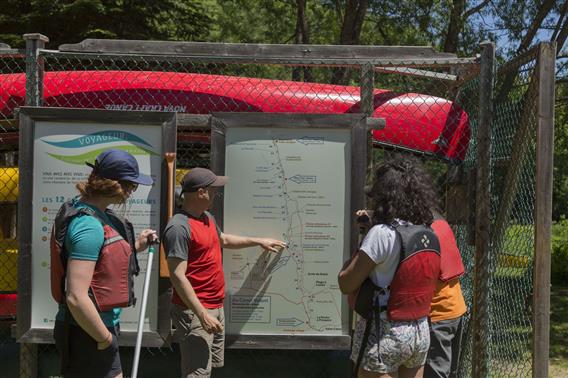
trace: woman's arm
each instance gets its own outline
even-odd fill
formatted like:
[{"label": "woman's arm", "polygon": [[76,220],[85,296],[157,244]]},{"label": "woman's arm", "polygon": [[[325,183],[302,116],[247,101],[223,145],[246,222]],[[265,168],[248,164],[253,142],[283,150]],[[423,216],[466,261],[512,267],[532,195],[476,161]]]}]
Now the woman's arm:
[{"label": "woman's arm", "polygon": [[142,231],[141,232],[135,242],[135,248],[137,252],[141,252],[148,248],[148,241],[150,240],[154,241],[154,242],[158,240],[158,237],[156,231],[151,229],[146,229]]},{"label": "woman's arm", "polygon": [[112,341],[112,335],[108,330],[102,320],[94,304],[88,294],[89,287],[91,282],[95,267],[96,261],[69,259],[67,269],[67,288],[66,301],[69,310],[80,327],[92,337],[98,344],[98,349],[104,349],[109,346]]},{"label": "woman's arm", "polygon": [[376,266],[375,262],[365,253],[359,250],[346,264],[339,273],[338,280],[340,289],[343,294],[348,294],[357,290],[365,279],[369,276]]}]

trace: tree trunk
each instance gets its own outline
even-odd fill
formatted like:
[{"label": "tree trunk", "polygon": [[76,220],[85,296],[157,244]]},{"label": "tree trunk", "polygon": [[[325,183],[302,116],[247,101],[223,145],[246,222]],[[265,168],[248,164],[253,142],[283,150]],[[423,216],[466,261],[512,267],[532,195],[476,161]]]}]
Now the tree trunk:
[{"label": "tree trunk", "polygon": [[[306,0],[296,0],[297,8],[297,20],[295,32],[295,44],[310,44],[309,31],[309,27],[307,19],[306,10]],[[292,73],[292,80],[297,81],[302,81],[302,72],[303,74],[303,81],[309,82],[313,82],[313,76],[310,67],[294,67]]]},{"label": "tree trunk", "polygon": [[448,25],[448,27],[444,43],[443,51],[446,52],[455,53],[457,50],[459,38],[459,35],[462,30],[464,23],[463,16],[465,11],[466,1],[464,0],[454,0],[451,5],[450,19]]},{"label": "tree trunk", "polygon": [[[341,13],[339,1],[335,2],[338,14],[343,14],[342,25],[339,38],[339,45],[355,45],[360,43],[360,37],[363,24],[367,12],[368,4],[368,0],[347,0],[344,11]],[[338,68],[333,71],[332,83],[346,85],[349,80],[349,71],[345,68]]]}]

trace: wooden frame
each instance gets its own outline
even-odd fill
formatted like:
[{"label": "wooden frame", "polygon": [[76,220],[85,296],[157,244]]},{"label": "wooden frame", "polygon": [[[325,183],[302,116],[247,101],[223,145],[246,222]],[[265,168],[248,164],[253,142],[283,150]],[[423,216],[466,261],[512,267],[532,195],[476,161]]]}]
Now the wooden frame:
[{"label": "wooden frame", "polygon": [[[366,140],[368,134],[365,114],[324,115],[320,114],[260,113],[213,113],[211,129],[211,167],[218,174],[225,174],[226,131],[231,128],[240,127],[260,128],[315,129],[348,129],[351,133],[351,194],[349,207],[351,213],[344,215],[350,219],[350,231],[349,250],[343,250],[343,261],[349,258],[352,251],[356,250],[358,238],[358,229],[352,214],[364,205],[364,191],[367,155]],[[349,329],[345,329],[342,336],[327,336],[275,335],[227,335],[227,348],[277,349],[349,349],[351,341]],[[222,227],[224,218],[222,198],[217,197],[214,208],[218,222]],[[343,296],[342,301],[344,306],[347,298]],[[347,323],[351,325],[351,314]]]},{"label": "wooden frame", "polygon": [[280,64],[297,65],[359,66],[365,63],[370,63],[377,66],[395,66],[399,65],[416,67],[441,66],[447,66],[457,64],[478,64],[477,58],[458,58],[456,54],[450,53],[436,52],[431,46],[374,46],[352,45],[347,49],[340,45],[266,44],[218,43],[196,42],[123,40],[88,39],[76,44],[65,44],[60,46],[58,51],[44,50],[48,54],[60,54],[70,56],[77,56],[85,54],[99,54],[99,59],[116,54],[133,58],[142,56],[158,58],[162,56],[185,58],[194,61],[225,63]]},{"label": "wooden frame", "polygon": [[[33,203],[34,159],[34,147],[36,122],[40,121],[57,122],[80,122],[89,123],[134,125],[139,124],[160,126],[162,135],[161,146],[162,153],[175,152],[176,146],[176,113],[140,112],[129,112],[85,109],[22,107],[20,113],[20,129],[22,134],[19,147],[19,160],[20,174],[18,220],[19,228],[18,287],[17,329],[15,334],[19,342],[30,343],[53,343],[53,331],[49,328],[32,328],[32,229]],[[169,314],[170,294],[165,285],[158,285],[158,309],[157,332],[145,332],[143,339],[143,346],[163,346],[163,338],[170,333],[171,324]],[[162,156],[161,167],[161,175],[160,208],[159,219],[164,219],[166,207],[166,166]],[[120,343],[124,345],[134,345],[136,337],[136,331],[122,331],[120,339]],[[165,223],[159,226],[164,227]]]},{"label": "wooden frame", "polygon": [[552,216],[554,137],[555,71],[556,51],[556,42],[539,44],[538,63],[538,78],[539,92],[537,104],[538,116],[536,135],[535,213],[534,254],[533,335],[532,377],[548,376],[549,362],[550,327],[550,307]]}]

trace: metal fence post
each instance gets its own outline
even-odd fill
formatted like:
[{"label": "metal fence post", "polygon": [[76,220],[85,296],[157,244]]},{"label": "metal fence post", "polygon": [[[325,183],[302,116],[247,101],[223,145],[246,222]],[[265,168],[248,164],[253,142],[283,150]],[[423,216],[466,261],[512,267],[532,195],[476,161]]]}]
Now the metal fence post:
[{"label": "metal fence post", "polygon": [[[47,37],[37,33],[31,34],[24,34],[23,38],[26,40],[26,50],[25,54],[26,68],[26,93],[25,104],[29,106],[41,106],[43,94],[43,80],[44,64],[43,59],[39,55],[39,49],[45,48],[45,43],[49,41]],[[38,355],[37,344],[32,344],[22,343],[20,346],[20,378],[35,378],[37,375]]]},{"label": "metal fence post", "polygon": [[550,294],[551,243],[553,174],[554,131],[555,75],[556,43],[541,43],[539,47],[538,62],[538,119],[536,141],[536,177],[535,200],[535,228],[533,293],[533,304],[532,377],[548,377],[549,353]]},{"label": "metal fence post", "polygon": [[25,104],[28,106],[41,106],[42,102],[43,94],[44,59],[39,54],[39,50],[44,48],[46,43],[49,41],[48,37],[37,33],[33,33],[31,34],[24,34],[23,37],[26,41],[26,51],[25,55],[26,65],[26,97]]},{"label": "metal fence post", "polygon": [[374,109],[374,65],[370,63],[366,63],[361,66],[360,91],[360,112],[365,114],[368,116],[372,116]]},{"label": "metal fence post", "polygon": [[490,160],[491,156],[490,143],[492,110],[492,97],[494,74],[495,44],[489,42],[481,43],[482,49],[480,71],[479,116],[479,123],[477,133],[477,150],[476,163],[477,167],[476,188],[476,219],[475,252],[474,293],[473,318],[473,345],[472,376],[478,378],[488,377],[489,373],[488,365],[489,361],[489,297],[490,261],[489,257],[490,245],[490,172],[491,167]]},{"label": "metal fence post", "polygon": [[[369,63],[366,63],[360,66],[360,112],[370,117],[371,117],[374,111],[374,83],[375,73],[373,64]],[[373,180],[373,168],[374,162],[372,129],[368,129],[367,150],[367,161],[366,186],[371,185]],[[368,208],[368,198],[365,196],[365,207]]]}]

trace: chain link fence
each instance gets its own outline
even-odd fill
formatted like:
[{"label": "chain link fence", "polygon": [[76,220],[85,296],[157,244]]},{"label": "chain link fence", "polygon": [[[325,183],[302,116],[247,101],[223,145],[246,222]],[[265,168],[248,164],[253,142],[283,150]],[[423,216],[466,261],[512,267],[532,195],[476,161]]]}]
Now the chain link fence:
[{"label": "chain link fence", "polygon": [[[0,118],[0,133],[2,142],[0,144],[0,214],[0,228],[1,232],[0,239],[0,353],[5,361],[14,361],[14,364],[3,363],[3,373],[7,376],[18,376],[19,347],[11,336],[11,327],[15,324],[16,316],[17,291],[17,219],[18,175],[17,167],[18,151],[17,126],[12,115],[1,113]],[[0,91],[0,108],[19,104],[18,95],[25,96],[25,65],[24,52],[4,46],[0,51],[0,74],[3,78]]]},{"label": "chain link fence", "polygon": [[[209,114],[215,112],[288,112],[334,114],[363,112],[386,120],[386,129],[373,131],[371,163],[376,163],[391,153],[419,155],[429,169],[438,188],[446,217],[453,226],[466,268],[461,284],[469,308],[460,364],[460,377],[470,376],[477,355],[473,343],[474,331],[481,332],[488,344],[490,376],[499,377],[531,376],[532,271],[534,250],[535,157],[536,101],[538,89],[533,83],[537,61],[534,54],[500,67],[495,78],[490,167],[491,237],[487,283],[490,290],[485,310],[488,314],[488,327],[477,331],[470,320],[474,297],[476,198],[475,192],[480,104],[479,64],[478,60],[416,62],[395,60],[378,64],[343,65],[312,61],[305,65],[297,62],[261,63],[248,60],[228,62],[213,56],[190,57],[107,53],[86,53],[40,50],[39,58],[44,66],[42,106],[120,110],[173,111],[191,114]],[[226,367],[216,372],[216,377],[263,377],[269,375],[273,377],[343,377],[349,375],[350,368],[347,351],[255,350],[226,350]],[[0,123],[3,142],[0,146],[0,193],[4,214],[15,214],[17,195],[17,129],[15,109],[25,103],[26,89],[24,55],[4,55],[0,53]],[[208,167],[210,160],[209,129],[204,126],[181,125],[178,129],[177,164],[177,184],[186,170],[197,166]],[[15,219],[5,216],[2,225],[3,237],[0,249],[0,292],[15,294],[17,245]],[[22,376],[53,376],[58,372],[56,352],[52,345],[22,345]],[[179,353],[175,344],[172,348],[143,348],[139,376],[178,375]],[[9,351],[17,362],[18,345],[10,337],[10,323],[15,317],[15,312],[0,330],[0,351]],[[133,353],[132,348],[120,348],[125,376],[129,376]],[[8,306],[0,302],[2,312]]]},{"label": "chain link fence", "polygon": [[535,222],[534,216],[535,202],[537,108],[538,90],[537,50],[533,50],[521,60],[503,65],[497,71],[494,95],[496,99],[494,109],[491,138],[491,213],[492,223],[490,263],[490,290],[489,301],[490,311],[488,335],[490,339],[490,370],[495,376],[504,377],[530,376],[532,368],[531,356],[533,289],[533,269]]}]

